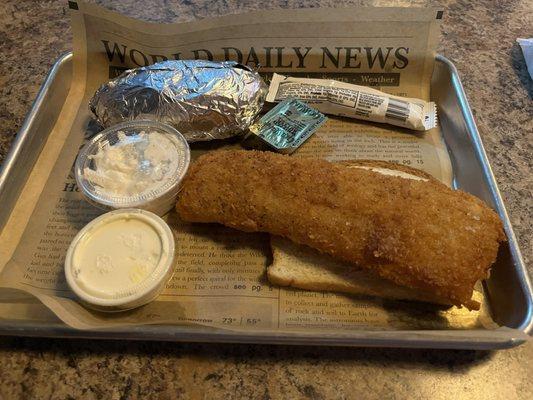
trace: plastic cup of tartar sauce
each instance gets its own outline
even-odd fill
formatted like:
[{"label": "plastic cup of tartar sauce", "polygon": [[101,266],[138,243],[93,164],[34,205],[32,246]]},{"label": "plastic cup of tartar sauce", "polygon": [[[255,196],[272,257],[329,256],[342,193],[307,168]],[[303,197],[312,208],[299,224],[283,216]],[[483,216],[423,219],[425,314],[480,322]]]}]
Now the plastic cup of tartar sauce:
[{"label": "plastic cup of tartar sauce", "polygon": [[115,125],[102,131],[85,144],[78,154],[75,166],[75,176],[79,188],[88,201],[103,209],[141,208],[162,216],[174,206],[181,186],[181,182],[189,166],[190,160],[190,150],[186,139],[174,128],[166,124],[148,120],[136,120]]},{"label": "plastic cup of tartar sauce", "polygon": [[115,312],[136,308],[151,301],[160,294],[174,271],[175,243],[173,233],[165,221],[153,213],[139,209],[122,209],[103,214],[86,225],[74,238],[67,252],[65,263],[65,276],[69,287],[86,306],[101,311]]}]

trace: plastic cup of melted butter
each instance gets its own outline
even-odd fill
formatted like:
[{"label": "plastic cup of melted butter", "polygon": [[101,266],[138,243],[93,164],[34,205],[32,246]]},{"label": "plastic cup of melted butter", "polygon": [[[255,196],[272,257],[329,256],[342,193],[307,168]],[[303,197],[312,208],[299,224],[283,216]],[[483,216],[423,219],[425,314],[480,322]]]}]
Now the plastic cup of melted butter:
[{"label": "plastic cup of melted butter", "polygon": [[122,311],[138,307],[152,301],[163,289],[173,273],[175,243],[173,234],[168,225],[159,217],[153,213],[138,209],[122,209],[104,214],[87,224],[76,236],[69,247],[65,261],[65,273],[67,282],[71,289],[87,307],[103,311]]},{"label": "plastic cup of melted butter", "polygon": [[174,205],[181,186],[181,182],[189,166],[190,160],[190,150],[186,140],[174,127],[154,121],[140,120],[121,123],[106,129],[93,137],[81,150],[76,161],[75,174],[78,186],[88,201],[103,209],[140,208],[162,215],[169,211]]}]

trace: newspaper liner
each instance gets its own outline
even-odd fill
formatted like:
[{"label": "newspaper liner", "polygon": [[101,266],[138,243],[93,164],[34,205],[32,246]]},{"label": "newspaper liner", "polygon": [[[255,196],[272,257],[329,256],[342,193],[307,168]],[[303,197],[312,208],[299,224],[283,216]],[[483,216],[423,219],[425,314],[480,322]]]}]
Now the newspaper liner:
[{"label": "newspaper liner", "polygon": [[274,73],[267,96],[267,101],[275,102],[293,98],[303,101],[324,113],[376,122],[385,123],[419,131],[425,131],[436,127],[437,123],[436,103],[418,99],[395,96],[367,87],[347,83],[334,80],[299,78],[289,77]]},{"label": "newspaper liner", "polygon": [[[87,105],[95,90],[104,82],[124,69],[168,58],[198,58],[229,59],[250,64],[261,64],[267,77],[274,72],[338,78],[359,84],[381,76],[398,85],[378,87],[392,94],[428,99],[438,26],[433,9],[334,9],[280,10],[202,20],[192,23],[157,25],[134,20],[83,2],[77,2],[77,10],[72,11],[74,38],[74,69],[71,87],[58,119],[9,219],[0,236],[0,283],[3,287],[18,289],[36,297],[55,314],[46,312],[25,295],[1,296],[0,317],[56,322],[54,315],[70,326],[81,329],[94,329],[155,323],[203,325],[240,331],[251,329],[274,332],[300,330],[307,331],[408,329],[493,328],[485,302],[480,312],[469,312],[463,308],[440,309],[429,305],[362,298],[273,287],[266,281],[265,270],[272,258],[268,235],[239,232],[222,226],[184,223],[172,212],[165,217],[176,235],[178,250],[174,275],[161,296],[149,305],[125,313],[107,314],[91,311],[81,306],[68,289],[64,278],[63,261],[70,241],[83,226],[102,212],[84,201],[76,186],[72,168],[78,150],[94,132]],[[292,156],[325,158],[333,161],[360,158],[389,160],[423,169],[447,184],[451,183],[451,165],[440,133],[437,127],[422,135],[414,135],[389,127],[332,118]],[[404,55],[408,48],[408,63],[395,71],[389,58],[381,66],[377,52]],[[204,151],[224,146],[240,146],[230,141],[193,147],[193,158]],[[352,68],[355,52],[362,52],[360,68]]]}]

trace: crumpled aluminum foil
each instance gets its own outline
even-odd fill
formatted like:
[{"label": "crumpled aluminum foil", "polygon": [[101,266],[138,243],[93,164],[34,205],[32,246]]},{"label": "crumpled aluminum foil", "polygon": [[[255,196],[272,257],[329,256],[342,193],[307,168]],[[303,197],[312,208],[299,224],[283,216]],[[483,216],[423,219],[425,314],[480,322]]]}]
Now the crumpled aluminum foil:
[{"label": "crumpled aluminum foil", "polygon": [[151,119],[166,123],[175,127],[189,142],[228,138],[240,134],[252,124],[262,108],[268,88],[257,72],[235,62],[214,62],[199,60],[183,60],[181,61],[164,61],[148,66],[126,71],[121,75],[100,87],[90,101],[89,107],[101,125],[107,127],[126,120]]}]

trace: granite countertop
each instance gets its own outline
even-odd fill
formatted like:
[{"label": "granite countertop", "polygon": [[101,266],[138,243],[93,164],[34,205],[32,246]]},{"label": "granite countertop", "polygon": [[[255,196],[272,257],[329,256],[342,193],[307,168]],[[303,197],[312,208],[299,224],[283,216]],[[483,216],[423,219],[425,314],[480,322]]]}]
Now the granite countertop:
[{"label": "granite countertop", "polygon": [[[206,344],[194,344],[14,338],[0,338],[0,398],[117,398],[248,398],[253,399],[288,398],[328,399],[332,398],[495,399],[533,399],[533,343],[499,352],[333,348]],[[526,262],[529,267],[533,254],[531,218],[532,205],[533,82],[529,79],[516,37],[532,37],[533,19],[530,0],[511,0],[507,2],[494,2],[490,0],[429,1],[445,8],[440,52],[454,61],[459,71]],[[65,1],[51,0],[41,2],[4,0],[0,18],[0,164],[4,158],[50,66],[61,53],[71,49],[71,35]],[[97,1],[102,5],[128,15],[154,21],[180,21],[265,8],[335,5],[337,1],[273,0],[264,4],[257,0],[213,1],[206,0],[146,1],[124,0],[120,1]],[[344,1],[346,5],[369,4],[373,1]]]}]

